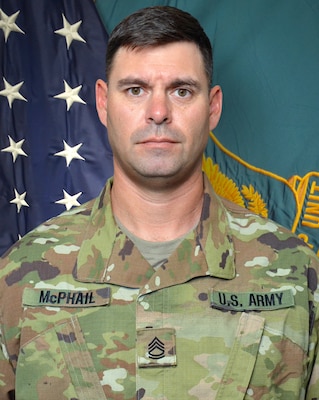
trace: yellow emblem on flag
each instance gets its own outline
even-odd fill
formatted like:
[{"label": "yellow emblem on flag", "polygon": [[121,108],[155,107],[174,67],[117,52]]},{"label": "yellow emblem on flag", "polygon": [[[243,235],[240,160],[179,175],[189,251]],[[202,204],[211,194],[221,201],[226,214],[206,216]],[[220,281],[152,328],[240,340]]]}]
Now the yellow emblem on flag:
[{"label": "yellow emblem on flag", "polygon": [[207,159],[204,154],[202,167],[217,194],[247,209],[264,217],[268,217],[268,213],[267,206],[260,193],[251,184],[249,186],[243,185],[240,190],[232,179],[228,177],[219,170],[219,166],[213,162],[212,158],[207,157]]}]

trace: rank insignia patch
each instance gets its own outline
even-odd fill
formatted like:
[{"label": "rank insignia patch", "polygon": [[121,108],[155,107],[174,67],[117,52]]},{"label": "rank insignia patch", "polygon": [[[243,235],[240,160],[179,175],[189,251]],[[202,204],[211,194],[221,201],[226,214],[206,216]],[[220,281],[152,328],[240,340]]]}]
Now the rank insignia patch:
[{"label": "rank insignia patch", "polygon": [[137,331],[137,358],[139,367],[152,367],[177,366],[176,357],[175,330],[170,328],[160,328],[156,329],[150,328],[142,329]]},{"label": "rank insignia patch", "polygon": [[149,343],[148,348],[148,352],[149,358],[156,360],[156,359],[160,359],[164,357],[165,357],[165,344],[156,337]]}]

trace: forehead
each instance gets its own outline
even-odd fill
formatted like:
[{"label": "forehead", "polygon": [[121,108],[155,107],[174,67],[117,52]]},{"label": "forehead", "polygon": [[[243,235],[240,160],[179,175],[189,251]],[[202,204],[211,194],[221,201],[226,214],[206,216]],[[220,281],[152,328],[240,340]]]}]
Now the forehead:
[{"label": "forehead", "polygon": [[131,49],[122,46],[115,54],[109,79],[117,79],[120,75],[131,74],[144,75],[151,76],[160,73],[164,76],[167,74],[181,74],[190,75],[198,79],[206,79],[204,63],[202,55],[196,44],[189,42],[175,42],[163,45]]}]

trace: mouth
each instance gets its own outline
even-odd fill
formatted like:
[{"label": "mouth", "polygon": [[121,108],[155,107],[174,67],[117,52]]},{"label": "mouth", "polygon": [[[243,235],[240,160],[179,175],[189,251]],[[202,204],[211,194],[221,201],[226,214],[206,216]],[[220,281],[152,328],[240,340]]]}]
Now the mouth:
[{"label": "mouth", "polygon": [[170,151],[175,148],[175,146],[179,143],[170,139],[148,139],[144,141],[143,141],[137,144],[143,149],[153,151],[163,151],[167,152]]},{"label": "mouth", "polygon": [[137,143],[138,144],[155,144],[153,145],[159,144],[157,145],[166,144],[174,144],[178,143],[178,142],[170,138],[166,138],[162,137],[164,138],[148,138]]}]

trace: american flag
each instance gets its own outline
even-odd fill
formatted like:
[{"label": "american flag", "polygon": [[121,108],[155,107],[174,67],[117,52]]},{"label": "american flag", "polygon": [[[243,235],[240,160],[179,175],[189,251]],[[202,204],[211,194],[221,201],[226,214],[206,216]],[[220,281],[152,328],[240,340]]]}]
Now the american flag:
[{"label": "american flag", "polygon": [[113,172],[112,153],[108,142],[106,130],[99,121],[95,107],[95,81],[105,76],[105,54],[107,43],[107,34],[92,0],[0,0],[0,255],[22,236],[45,220],[90,199],[98,194],[106,180]]}]

